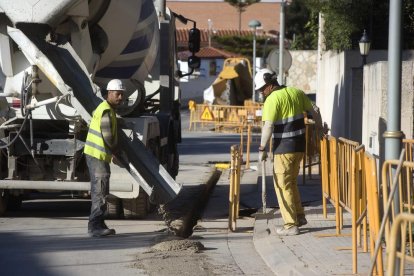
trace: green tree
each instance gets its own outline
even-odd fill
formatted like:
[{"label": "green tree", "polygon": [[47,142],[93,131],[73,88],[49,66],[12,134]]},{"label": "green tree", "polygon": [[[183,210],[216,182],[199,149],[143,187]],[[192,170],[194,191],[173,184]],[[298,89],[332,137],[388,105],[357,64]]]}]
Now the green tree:
[{"label": "green tree", "polygon": [[[372,49],[388,49],[389,1],[390,0],[299,0],[293,0],[286,10],[286,21],[287,37],[294,40],[292,43],[292,48],[299,49],[311,49],[316,47],[318,24],[317,17],[320,11],[323,15],[325,20],[325,29],[324,33],[327,49],[336,50],[358,49],[358,42],[362,35],[363,30],[366,29],[372,41],[371,46]],[[409,49],[414,47],[414,41],[412,38],[414,35],[414,4],[413,0],[405,0],[403,3],[403,48]]]},{"label": "green tree", "polygon": [[247,7],[253,4],[260,2],[260,0],[223,0],[228,3],[232,6],[236,8],[239,14],[239,26],[238,30],[240,33],[241,29],[241,17],[242,13],[246,10]]},{"label": "green tree", "polygon": [[[221,48],[227,51],[244,56],[252,60],[253,50],[253,34],[248,36],[213,36],[212,39],[218,46],[217,47]],[[269,38],[258,36],[260,37],[256,37],[256,53],[257,57],[262,57],[263,55],[265,58],[273,47],[277,46],[276,39],[269,39],[267,44],[265,40]]]},{"label": "green tree", "polygon": [[286,37],[292,41],[290,49],[295,49],[308,50],[317,49],[318,33],[318,12],[310,9],[307,5],[306,1],[300,0],[294,0],[287,6],[286,11]]},{"label": "green tree", "polygon": [[414,1],[404,1],[404,10],[403,31],[403,48],[408,49],[413,49],[414,47],[414,40],[412,39],[414,36]]}]

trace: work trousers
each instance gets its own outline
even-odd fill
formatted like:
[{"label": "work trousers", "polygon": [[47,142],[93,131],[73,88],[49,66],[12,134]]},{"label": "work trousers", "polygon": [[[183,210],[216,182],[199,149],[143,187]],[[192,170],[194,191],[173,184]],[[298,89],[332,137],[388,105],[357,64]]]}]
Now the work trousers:
[{"label": "work trousers", "polygon": [[274,154],[274,168],[273,172],[274,176],[274,186],[282,217],[284,221],[284,227],[289,228],[295,225],[298,225],[298,217],[304,217],[304,209],[301,201],[297,183],[297,178],[299,173],[301,161],[305,153],[286,153],[284,154]]},{"label": "work trousers", "polygon": [[109,193],[110,165],[106,162],[95,158],[88,155],[86,155],[86,160],[89,170],[90,177],[91,183],[91,210],[89,218],[89,226],[93,227],[101,225],[104,220],[104,216],[107,210],[107,197]]}]

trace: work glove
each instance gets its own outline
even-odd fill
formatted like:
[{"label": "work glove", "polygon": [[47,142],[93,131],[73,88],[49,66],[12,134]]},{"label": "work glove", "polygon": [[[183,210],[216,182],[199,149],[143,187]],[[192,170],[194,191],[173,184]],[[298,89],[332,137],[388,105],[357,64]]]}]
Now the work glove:
[{"label": "work glove", "polygon": [[121,151],[120,151],[116,153],[116,155],[114,154],[112,158],[112,161],[114,164],[119,166],[122,167],[124,166],[124,164],[129,162],[128,158],[125,152]]},{"label": "work glove", "polygon": [[259,161],[266,161],[268,156],[267,153],[267,151],[259,151]]}]

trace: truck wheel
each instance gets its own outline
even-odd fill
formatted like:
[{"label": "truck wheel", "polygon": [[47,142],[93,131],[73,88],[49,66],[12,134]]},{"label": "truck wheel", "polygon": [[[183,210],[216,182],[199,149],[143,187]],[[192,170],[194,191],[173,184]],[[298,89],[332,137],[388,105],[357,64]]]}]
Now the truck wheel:
[{"label": "truck wheel", "polygon": [[111,197],[107,199],[107,209],[106,213],[105,218],[110,219],[118,219],[122,217],[122,203],[120,198],[115,197]]},{"label": "truck wheel", "polygon": [[8,193],[4,190],[0,190],[0,217],[5,215],[7,208],[8,197]]},{"label": "truck wheel", "polygon": [[22,203],[22,195],[14,196],[16,195],[9,195],[7,205],[7,209],[11,211],[16,211],[21,209]]},{"label": "truck wheel", "polygon": [[137,198],[129,199],[122,199],[123,208],[124,216],[125,219],[142,219],[146,217],[149,211],[149,200],[148,196],[145,192],[145,191],[140,188],[139,196]]}]

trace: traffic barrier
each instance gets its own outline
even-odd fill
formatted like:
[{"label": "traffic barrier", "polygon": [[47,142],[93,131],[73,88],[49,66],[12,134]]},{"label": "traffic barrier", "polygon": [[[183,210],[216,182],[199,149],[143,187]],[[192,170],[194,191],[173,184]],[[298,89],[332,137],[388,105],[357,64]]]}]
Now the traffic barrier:
[{"label": "traffic barrier", "polygon": [[340,233],[340,220],[341,214],[339,201],[338,178],[338,171],[337,148],[337,139],[332,136],[327,137],[323,137],[321,141],[322,182],[322,186],[323,214],[324,218],[327,218],[327,200],[333,205],[335,210],[336,230],[336,234],[339,235]]},{"label": "traffic barrier", "polygon": [[[399,160],[388,160],[383,163],[381,180],[383,207],[384,213],[382,221],[380,215],[380,202],[376,160],[372,155],[364,152],[364,146],[352,141],[342,138],[337,139],[331,136],[322,138],[320,146],[323,205],[323,216],[327,218],[327,200],[331,202],[335,209],[336,229],[335,236],[340,236],[343,226],[342,209],[352,213],[352,227],[353,273],[357,273],[357,244],[361,245],[361,235],[363,238],[362,243],[364,253],[368,250],[367,233],[369,223],[369,243],[372,261],[369,275],[383,275],[384,271],[382,252],[382,240],[384,235],[389,258],[399,258],[400,267],[403,268],[406,260],[414,263],[414,246],[413,227],[414,219],[409,222],[400,222],[399,214],[402,213],[414,216],[413,172],[414,168],[413,156],[414,140],[403,139],[404,149]],[[396,261],[388,260],[389,269],[393,272],[393,267],[389,266]],[[397,243],[401,243],[397,247],[402,249],[397,252],[395,248]],[[398,205],[399,211],[394,208]],[[401,236],[396,235],[397,231]]]},{"label": "traffic barrier", "polygon": [[364,158],[364,165],[365,177],[367,200],[367,210],[369,229],[370,234],[369,239],[371,258],[376,258],[376,263],[374,268],[373,275],[383,276],[383,261],[382,246],[379,245],[379,250],[378,255],[374,256],[376,241],[379,235],[380,223],[380,212],[379,193],[379,189],[377,175],[377,166],[375,157],[365,151]]},{"label": "traffic barrier", "polygon": [[329,145],[328,138],[324,136],[321,140],[321,153],[320,151],[321,157],[321,171],[322,193],[322,204],[323,216],[326,220],[327,216],[327,202],[332,196],[331,197],[331,192],[333,188],[330,187],[331,181],[328,179],[330,179],[329,152]]},{"label": "traffic barrier", "polygon": [[405,161],[414,161],[414,139],[403,139],[402,141],[405,149]]},{"label": "traffic barrier", "polygon": [[[353,273],[357,273],[357,259],[358,245],[362,245],[364,253],[368,251],[367,227],[366,212],[367,214],[367,207],[363,157],[364,153],[364,146],[356,142],[343,138],[337,139],[331,136],[330,138],[323,137],[321,141],[322,194],[323,208],[323,214],[326,219],[327,215],[327,200],[329,200],[334,207],[335,211],[336,229],[336,234],[317,235],[321,237],[330,236],[342,236],[341,230],[343,227],[343,209],[351,214],[351,221],[352,229],[351,233],[352,239],[352,251]],[[347,248],[337,248],[340,249],[349,249]]]},{"label": "traffic barrier", "polygon": [[204,127],[207,126],[214,128],[215,131],[221,131],[234,132],[238,133],[241,132],[241,128],[251,125],[253,127],[261,127],[261,113],[262,105],[256,103],[254,106],[253,104],[242,106],[219,105],[197,104],[193,101],[189,101],[190,121],[189,130],[197,130],[198,126]]},{"label": "traffic barrier", "polygon": [[[412,236],[412,226],[414,223],[414,214],[408,213],[400,213],[394,219],[390,235],[390,238],[387,249],[388,249],[388,259],[387,274],[388,276],[399,275],[407,275],[407,272],[405,270],[405,265],[406,261],[414,264],[414,258],[412,254],[412,243],[410,242],[407,249],[407,236],[410,237]],[[396,270],[397,257],[399,260],[399,270]]]},{"label": "traffic barrier", "polygon": [[304,157],[302,161],[302,182],[304,186],[306,183],[306,167],[308,170],[308,175],[309,179],[312,179],[312,166],[318,165],[318,173],[321,173],[320,150],[320,138],[315,127],[315,123],[305,119],[305,124],[306,132],[305,130],[306,140],[306,144],[305,153]]},{"label": "traffic barrier", "polygon": [[[414,162],[404,161],[400,172],[396,171],[396,167],[398,164],[398,160],[388,160],[384,162],[382,173],[382,182],[383,202],[385,207],[389,198],[392,203],[391,211],[386,215],[385,230],[385,238],[387,245],[390,240],[391,223],[399,213],[407,213],[412,214],[414,210],[414,205],[413,178],[412,171],[414,167]],[[396,178],[398,190],[398,194],[395,196],[391,194],[391,184],[395,174]],[[409,247],[408,248],[410,256],[414,257],[413,246],[413,236],[410,234],[408,238]],[[409,228],[409,232],[412,233],[412,226],[410,223]],[[399,206],[399,210],[395,210],[395,206]],[[397,198],[398,202],[394,202]]]},{"label": "traffic barrier", "polygon": [[[351,221],[352,225],[352,244],[353,266],[353,272],[355,275],[358,271],[357,261],[358,245],[362,247],[363,252],[368,252],[367,223],[367,198],[364,165],[364,156],[365,148],[363,144],[355,148],[351,148],[351,187],[350,200],[351,202],[350,211],[352,215]],[[361,235],[363,239],[361,241]]]},{"label": "traffic barrier", "polygon": [[239,213],[240,186],[241,170],[241,165],[242,161],[240,149],[239,145],[232,145],[231,148],[231,153],[230,176],[229,200],[229,226],[228,226],[231,231],[236,231],[236,224]]},{"label": "traffic barrier", "polygon": [[352,181],[358,181],[358,179],[352,179],[352,175],[355,173],[361,173],[355,171],[356,169],[361,170],[356,165],[355,149],[359,146],[359,143],[341,137],[337,140],[338,152],[337,150],[338,166],[338,190],[340,209],[340,229],[344,228],[343,227],[343,212],[342,207],[350,213],[352,213],[352,186],[355,185],[361,186],[361,183],[357,183]]}]

